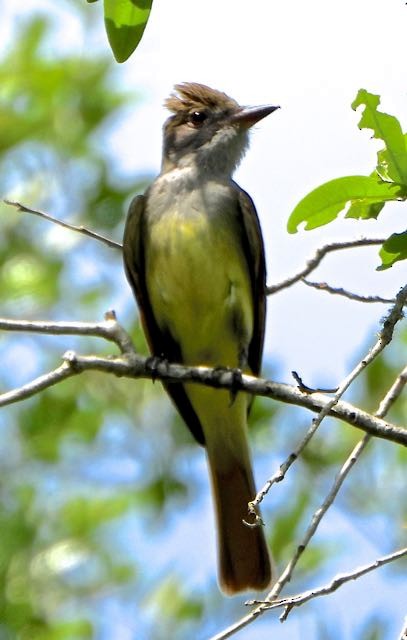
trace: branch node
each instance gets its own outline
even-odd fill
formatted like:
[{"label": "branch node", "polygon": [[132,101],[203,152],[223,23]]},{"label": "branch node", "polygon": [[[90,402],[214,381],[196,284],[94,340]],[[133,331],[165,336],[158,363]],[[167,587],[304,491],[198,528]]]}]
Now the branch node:
[{"label": "branch node", "polygon": [[330,394],[338,392],[338,388],[331,388],[327,389],[323,388],[312,388],[306,385],[305,384],[302,379],[296,371],[291,371],[292,375],[298,384],[298,387],[300,391],[307,394],[320,393]]},{"label": "branch node", "polygon": [[112,321],[117,322],[117,318],[116,313],[114,309],[110,309],[106,311],[104,315],[104,320],[108,322],[108,321]]},{"label": "branch node", "polygon": [[264,522],[261,517],[259,511],[258,507],[254,500],[248,503],[248,512],[249,516],[253,518],[253,522],[250,522],[244,519],[242,521],[247,527],[251,528],[255,528],[260,526],[264,526]]},{"label": "branch node", "polygon": [[63,360],[73,371],[78,372],[80,371],[80,367],[78,362],[78,358],[76,354],[73,350],[68,350],[63,354],[62,358]]}]

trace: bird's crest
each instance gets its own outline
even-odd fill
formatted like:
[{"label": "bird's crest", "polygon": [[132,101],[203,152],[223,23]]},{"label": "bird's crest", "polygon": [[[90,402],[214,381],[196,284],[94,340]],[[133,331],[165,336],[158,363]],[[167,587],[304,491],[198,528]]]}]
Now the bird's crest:
[{"label": "bird's crest", "polygon": [[164,106],[172,112],[177,113],[205,107],[213,108],[232,109],[237,107],[238,103],[224,93],[199,83],[186,83],[174,85],[174,93],[165,101]]}]

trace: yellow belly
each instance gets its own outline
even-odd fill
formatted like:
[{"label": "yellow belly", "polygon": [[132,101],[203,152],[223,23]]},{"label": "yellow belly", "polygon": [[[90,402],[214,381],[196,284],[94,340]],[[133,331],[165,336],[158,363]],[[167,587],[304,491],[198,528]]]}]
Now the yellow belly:
[{"label": "yellow belly", "polygon": [[162,330],[168,330],[180,346],[184,362],[197,365],[202,364],[236,367],[240,365],[241,351],[247,349],[253,330],[253,305],[249,275],[246,261],[234,223],[228,224],[227,216],[216,219],[197,213],[183,217],[176,209],[151,223],[146,251],[147,258],[146,271],[147,285],[154,316]]}]

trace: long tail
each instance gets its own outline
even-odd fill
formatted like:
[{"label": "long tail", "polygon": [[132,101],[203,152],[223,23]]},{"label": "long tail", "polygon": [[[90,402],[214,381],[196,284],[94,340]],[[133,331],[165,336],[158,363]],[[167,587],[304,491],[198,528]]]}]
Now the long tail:
[{"label": "long tail", "polygon": [[252,529],[243,523],[244,519],[248,519],[247,505],[256,495],[251,465],[242,464],[242,460],[229,460],[230,464],[225,465],[223,460],[221,467],[217,464],[217,456],[213,457],[208,455],[217,522],[219,565],[219,579],[221,587],[225,593],[232,594],[246,590],[263,590],[271,583],[271,562],[263,530],[261,525]]},{"label": "long tail", "polygon": [[247,434],[247,406],[250,398],[245,393],[239,393],[232,403],[228,391],[200,387],[196,385],[187,385],[188,394],[202,425],[211,479],[217,525],[219,569],[219,580],[222,590],[229,594],[247,590],[264,590],[270,583],[272,578],[271,561],[262,526],[249,527],[242,521],[248,519],[248,503],[253,500],[256,494]]}]

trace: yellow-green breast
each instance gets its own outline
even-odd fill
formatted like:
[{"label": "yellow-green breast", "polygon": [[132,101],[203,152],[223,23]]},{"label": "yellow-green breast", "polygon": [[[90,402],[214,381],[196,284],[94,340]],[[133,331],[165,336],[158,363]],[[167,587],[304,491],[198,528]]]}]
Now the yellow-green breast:
[{"label": "yellow-green breast", "polygon": [[238,217],[233,210],[234,202],[223,201],[227,204],[217,212],[212,202],[186,194],[184,198],[175,198],[173,203],[158,214],[148,217],[148,237],[145,241],[147,287],[154,315],[160,327],[169,331],[174,339],[180,344],[185,363],[232,366],[239,366],[240,351],[247,348],[253,331],[253,302],[248,268],[241,244],[238,228]]}]

